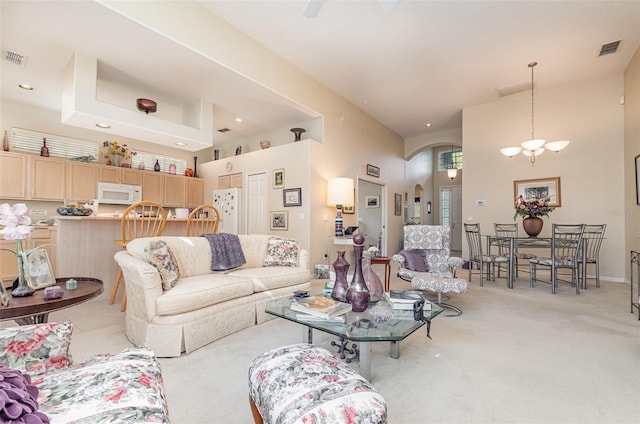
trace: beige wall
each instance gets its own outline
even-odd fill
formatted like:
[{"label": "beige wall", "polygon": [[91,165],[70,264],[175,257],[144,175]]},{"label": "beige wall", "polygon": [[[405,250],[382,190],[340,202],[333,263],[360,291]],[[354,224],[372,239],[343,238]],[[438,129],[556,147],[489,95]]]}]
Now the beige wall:
[{"label": "beige wall", "polygon": [[[535,100],[536,137],[551,140],[568,139],[572,143],[560,153],[544,152],[532,168],[522,153],[511,159],[499,153],[499,148],[516,145],[530,137],[530,92],[521,93],[489,103],[465,108],[463,112],[463,139],[465,175],[463,187],[463,221],[480,223],[485,234],[491,231],[494,222],[509,222],[513,220],[513,181],[534,178],[561,177],[561,205],[546,219],[542,235],[550,235],[551,223],[570,223],[607,224],[606,238],[601,251],[601,274],[603,278],[622,281],[628,264],[625,259],[625,208],[623,156],[624,152],[623,121],[624,108],[620,104],[620,97],[623,93],[623,74],[617,74],[558,87],[552,90],[537,89]],[[485,207],[475,207],[475,201],[481,199],[487,202]],[[467,246],[463,244],[465,258]]]},{"label": "beige wall", "polygon": [[[625,140],[624,153],[625,207],[624,212],[626,233],[625,244],[625,261],[629,261],[629,250],[640,250],[640,208],[636,203],[636,180],[635,157],[640,154],[640,49],[638,49],[624,74],[624,84],[625,106],[624,118],[625,122],[624,129],[624,136]],[[629,267],[625,265],[626,279],[630,279]]]}]

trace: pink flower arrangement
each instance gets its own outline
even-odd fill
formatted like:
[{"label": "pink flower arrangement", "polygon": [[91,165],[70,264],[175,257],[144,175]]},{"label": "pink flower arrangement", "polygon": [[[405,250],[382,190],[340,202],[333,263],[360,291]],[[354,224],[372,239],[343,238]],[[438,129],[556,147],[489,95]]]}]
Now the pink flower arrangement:
[{"label": "pink flower arrangement", "polygon": [[12,206],[7,203],[0,204],[0,226],[5,226],[0,232],[5,240],[22,240],[30,237],[34,227],[32,226],[30,217],[26,215],[28,211],[27,206],[23,203],[19,203]]}]

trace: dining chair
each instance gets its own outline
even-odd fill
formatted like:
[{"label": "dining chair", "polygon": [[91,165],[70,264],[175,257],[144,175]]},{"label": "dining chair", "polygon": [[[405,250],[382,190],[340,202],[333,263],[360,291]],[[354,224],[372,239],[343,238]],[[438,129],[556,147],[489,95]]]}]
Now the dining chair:
[{"label": "dining chair", "polygon": [[530,286],[533,287],[537,277],[538,266],[548,267],[550,270],[550,277],[552,289],[552,293],[555,294],[558,286],[558,270],[567,269],[571,271],[571,283],[576,285],[576,294],[580,294],[580,287],[578,275],[579,265],[578,257],[582,254],[582,241],[585,224],[552,224],[551,257],[537,257],[529,260],[530,268]]},{"label": "dining chair", "polygon": [[[124,211],[121,218],[121,232],[122,236],[121,240],[114,241],[115,244],[126,250],[126,245],[132,240],[138,238],[156,236],[161,236],[166,224],[166,215],[164,209],[160,204],[149,201],[142,201],[133,204]],[[119,268],[110,299],[109,304],[113,304],[121,281],[123,277],[121,268]],[[126,311],[126,289],[123,285],[123,293],[121,311]]]},{"label": "dining chair", "polygon": [[188,217],[186,231],[186,236],[198,236],[207,233],[217,233],[220,220],[220,215],[218,209],[211,205],[200,205],[191,212]]},{"label": "dining chair", "polygon": [[[490,280],[493,272],[493,278],[495,281],[495,268],[496,264],[509,264],[509,257],[503,255],[483,254],[482,247],[482,239],[480,227],[480,224],[466,224],[465,222],[464,227],[467,239],[469,251],[469,276],[468,280],[471,281],[472,273],[475,264],[478,264],[480,272],[480,286],[483,286],[483,273],[486,266],[487,272],[487,279]],[[508,269],[507,278],[508,280],[510,274]]]},{"label": "dining chair", "polygon": [[583,243],[584,255],[578,255],[578,262],[580,263],[579,272],[582,274],[580,279],[582,283],[582,288],[586,290],[587,270],[587,266],[592,263],[595,267],[595,273],[596,287],[600,288],[599,265],[599,253],[606,229],[606,224],[602,224],[600,225],[585,225],[583,235]]},{"label": "dining chair", "polygon": [[[494,223],[495,237],[514,238],[518,238],[518,224],[514,223],[504,224]],[[514,244],[514,252],[513,252],[515,267],[515,277],[518,277],[519,268],[522,261],[527,261],[537,256],[530,253],[521,253],[518,251],[517,244]],[[510,243],[509,240],[503,240],[497,240],[498,252],[499,256],[509,256]],[[498,278],[500,275],[501,265],[499,263],[498,268]],[[526,262],[526,272],[529,272],[529,266]]]}]

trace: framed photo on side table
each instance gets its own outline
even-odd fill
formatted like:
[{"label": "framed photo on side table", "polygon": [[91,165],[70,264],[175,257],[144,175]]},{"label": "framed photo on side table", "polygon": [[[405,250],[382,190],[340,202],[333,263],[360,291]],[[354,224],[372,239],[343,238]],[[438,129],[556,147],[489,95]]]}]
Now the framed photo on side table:
[{"label": "framed photo on side table", "polygon": [[288,230],[288,211],[276,211],[270,213],[270,230]]},{"label": "framed photo on side table", "polygon": [[34,290],[42,289],[49,286],[55,285],[56,283],[46,250],[42,249],[33,249],[27,253],[27,263],[29,272],[28,283]]},{"label": "framed photo on side table", "polygon": [[285,207],[298,206],[302,206],[301,195],[301,188],[295,188],[291,189],[283,189],[283,206]]},{"label": "framed photo on side table", "polygon": [[561,207],[561,192],[560,177],[549,177],[549,178],[518,180],[514,181],[514,206],[517,202],[517,198],[522,195],[525,201],[540,199],[545,198],[550,198],[549,206],[556,207]]}]

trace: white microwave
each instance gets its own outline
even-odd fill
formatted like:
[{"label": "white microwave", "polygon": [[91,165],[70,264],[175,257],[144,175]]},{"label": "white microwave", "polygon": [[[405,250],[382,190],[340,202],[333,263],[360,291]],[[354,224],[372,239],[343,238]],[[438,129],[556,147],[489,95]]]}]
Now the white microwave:
[{"label": "white microwave", "polygon": [[142,187],[137,185],[131,185],[100,182],[98,182],[98,202],[104,204],[111,204],[130,205],[134,203],[142,201]]}]

